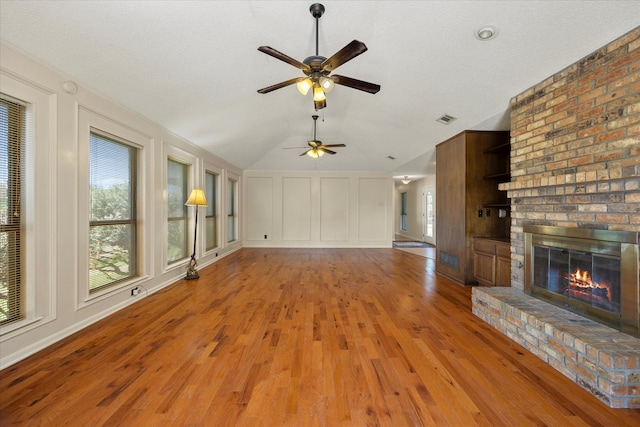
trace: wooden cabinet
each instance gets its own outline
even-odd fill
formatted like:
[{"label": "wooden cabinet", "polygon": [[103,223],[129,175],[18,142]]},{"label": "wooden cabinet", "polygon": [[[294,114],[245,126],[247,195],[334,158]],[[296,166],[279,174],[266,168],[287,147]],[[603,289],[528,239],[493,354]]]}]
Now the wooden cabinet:
[{"label": "wooden cabinet", "polygon": [[[508,131],[465,131],[437,145],[436,150],[436,271],[459,283],[468,284],[475,284],[473,242],[473,237],[492,237],[505,238],[509,236],[508,218],[499,216],[497,207],[507,207],[506,194],[498,189],[498,182],[508,181],[508,166],[505,162],[505,154],[509,156],[508,150],[510,139]],[[493,280],[495,281],[496,272],[494,265]]]},{"label": "wooden cabinet", "polygon": [[473,258],[474,262],[474,277],[478,284],[486,286],[511,286],[511,279],[510,270],[511,264],[510,243],[506,241],[481,238],[476,238],[474,241]]}]

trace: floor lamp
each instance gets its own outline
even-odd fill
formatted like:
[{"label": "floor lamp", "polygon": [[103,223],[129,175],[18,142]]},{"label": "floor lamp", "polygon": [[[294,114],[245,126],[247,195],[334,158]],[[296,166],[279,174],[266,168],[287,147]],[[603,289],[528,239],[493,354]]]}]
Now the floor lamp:
[{"label": "floor lamp", "polygon": [[188,199],[185,204],[187,206],[195,206],[195,216],[194,239],[193,253],[190,260],[185,278],[185,279],[189,280],[198,279],[199,275],[196,269],[197,263],[195,258],[196,252],[197,227],[198,213],[198,206],[208,206],[204,191],[205,190],[197,188],[193,189]]}]

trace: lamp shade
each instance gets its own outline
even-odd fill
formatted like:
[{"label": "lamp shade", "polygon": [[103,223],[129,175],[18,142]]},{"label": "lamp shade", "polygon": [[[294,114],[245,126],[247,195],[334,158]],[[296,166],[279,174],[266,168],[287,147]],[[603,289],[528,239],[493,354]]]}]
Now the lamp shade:
[{"label": "lamp shade", "polygon": [[189,197],[185,204],[185,205],[190,206],[208,206],[204,191],[203,189],[196,188],[191,191],[191,193]]},{"label": "lamp shade", "polygon": [[322,87],[318,84],[314,84],[313,89],[313,100],[317,102],[325,101],[326,97]]},{"label": "lamp shade", "polygon": [[319,82],[325,94],[330,92],[333,88],[334,86],[334,82],[332,78],[328,77],[320,77]]}]

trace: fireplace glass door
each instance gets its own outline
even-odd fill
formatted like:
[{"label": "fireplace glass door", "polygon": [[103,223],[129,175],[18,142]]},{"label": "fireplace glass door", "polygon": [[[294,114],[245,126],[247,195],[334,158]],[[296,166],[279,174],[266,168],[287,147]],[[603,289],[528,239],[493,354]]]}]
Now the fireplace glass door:
[{"label": "fireplace glass door", "polygon": [[619,231],[527,225],[524,229],[525,233],[525,276],[524,291],[533,296],[578,314],[635,336],[640,336],[640,280],[638,270],[640,255],[640,233]]},{"label": "fireplace glass door", "polygon": [[553,293],[565,297],[570,300],[616,314],[620,314],[620,257],[552,247],[539,246],[533,245],[534,255],[534,285]]}]

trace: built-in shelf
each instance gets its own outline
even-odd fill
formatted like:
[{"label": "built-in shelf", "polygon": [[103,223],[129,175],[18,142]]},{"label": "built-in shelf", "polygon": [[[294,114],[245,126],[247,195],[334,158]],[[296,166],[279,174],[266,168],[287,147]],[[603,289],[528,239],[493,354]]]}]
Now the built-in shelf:
[{"label": "built-in shelf", "polygon": [[507,182],[510,178],[510,173],[508,172],[502,172],[500,173],[492,174],[483,176],[484,181],[485,180],[507,180]]},{"label": "built-in shelf", "polygon": [[501,144],[494,147],[492,147],[483,151],[483,154],[485,154],[508,153],[510,150],[510,142],[506,142],[508,143]]}]

